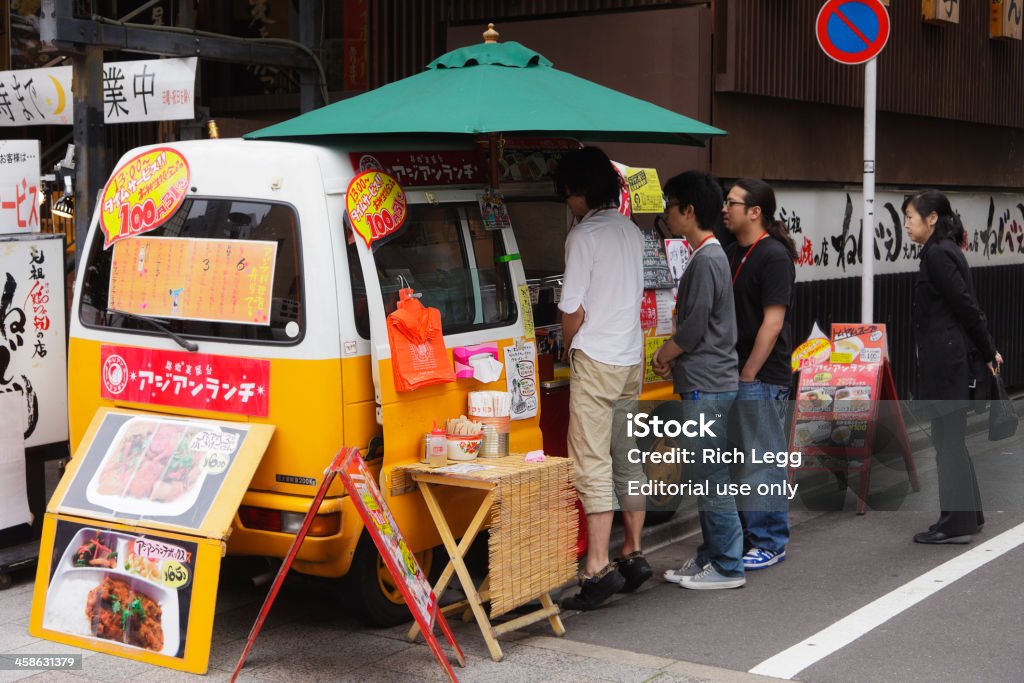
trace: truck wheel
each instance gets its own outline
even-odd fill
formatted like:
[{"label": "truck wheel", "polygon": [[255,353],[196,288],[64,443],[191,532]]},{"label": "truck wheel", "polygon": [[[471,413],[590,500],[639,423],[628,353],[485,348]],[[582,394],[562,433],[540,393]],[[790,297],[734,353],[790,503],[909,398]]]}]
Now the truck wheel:
[{"label": "truck wheel", "polygon": [[[397,584],[367,533],[363,533],[358,543],[350,570],[344,579],[346,603],[351,605],[353,613],[367,626],[384,628],[398,625],[412,620],[412,615],[407,607]],[[442,558],[445,554],[442,548],[431,548],[414,555],[432,585],[446,562]]]}]

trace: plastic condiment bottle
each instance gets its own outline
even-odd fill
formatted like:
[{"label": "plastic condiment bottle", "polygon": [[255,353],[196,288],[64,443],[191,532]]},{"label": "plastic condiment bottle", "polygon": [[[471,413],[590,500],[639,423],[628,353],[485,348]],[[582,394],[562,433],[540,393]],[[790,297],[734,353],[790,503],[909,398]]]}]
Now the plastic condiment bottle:
[{"label": "plastic condiment bottle", "polygon": [[447,455],[446,457],[447,445],[445,431],[437,425],[435,420],[434,427],[429,438],[429,447],[428,452],[429,466],[433,468],[447,465]]}]

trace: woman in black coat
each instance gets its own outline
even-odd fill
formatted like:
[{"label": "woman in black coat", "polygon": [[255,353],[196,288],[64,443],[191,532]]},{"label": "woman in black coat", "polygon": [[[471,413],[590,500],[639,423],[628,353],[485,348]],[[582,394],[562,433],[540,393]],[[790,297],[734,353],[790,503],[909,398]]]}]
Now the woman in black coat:
[{"label": "woman in black coat", "polygon": [[966,242],[964,229],[944,193],[927,189],[904,202],[905,226],[911,240],[924,246],[920,253],[920,268],[915,282],[913,312],[918,364],[918,398],[923,399],[931,417],[931,435],[935,447],[939,486],[940,518],[929,529],[914,536],[914,542],[931,544],[968,543],[984,523],[981,499],[972,461],[965,443],[969,393],[974,377],[972,359],[984,360],[990,369],[1003,360],[987,330],[986,318],[977,303],[969,270],[962,248]]}]

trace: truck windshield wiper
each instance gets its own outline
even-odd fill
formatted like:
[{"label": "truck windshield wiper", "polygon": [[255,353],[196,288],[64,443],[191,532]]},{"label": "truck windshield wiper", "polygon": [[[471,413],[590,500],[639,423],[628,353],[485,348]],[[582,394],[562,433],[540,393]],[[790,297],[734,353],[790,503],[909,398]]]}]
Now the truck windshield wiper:
[{"label": "truck windshield wiper", "polygon": [[161,332],[166,336],[170,338],[187,351],[192,352],[198,351],[199,347],[196,343],[185,339],[156,320],[148,317],[114,309],[107,309],[108,314],[120,315],[130,319],[146,323]]}]

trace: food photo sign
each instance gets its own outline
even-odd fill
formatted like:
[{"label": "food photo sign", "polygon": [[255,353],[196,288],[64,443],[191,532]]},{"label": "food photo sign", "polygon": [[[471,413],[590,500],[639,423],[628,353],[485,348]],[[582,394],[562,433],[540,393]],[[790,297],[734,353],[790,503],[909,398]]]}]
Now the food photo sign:
[{"label": "food photo sign", "polygon": [[102,409],[98,411],[49,506],[48,511],[79,515],[102,520],[134,522],[148,527],[199,534],[211,538],[223,538],[269,440],[274,426],[168,417],[130,411]]},{"label": "food photo sign", "polygon": [[168,417],[136,411],[105,408],[98,410],[47,507],[29,631],[38,637],[196,673],[205,672],[208,662],[220,558],[232,521],[275,428],[269,425]]},{"label": "food photo sign", "polygon": [[221,554],[221,542],[211,539],[199,539],[178,534],[155,533],[123,525],[51,514],[46,514],[29,631],[33,636],[180,670],[203,673],[207,670]]}]

